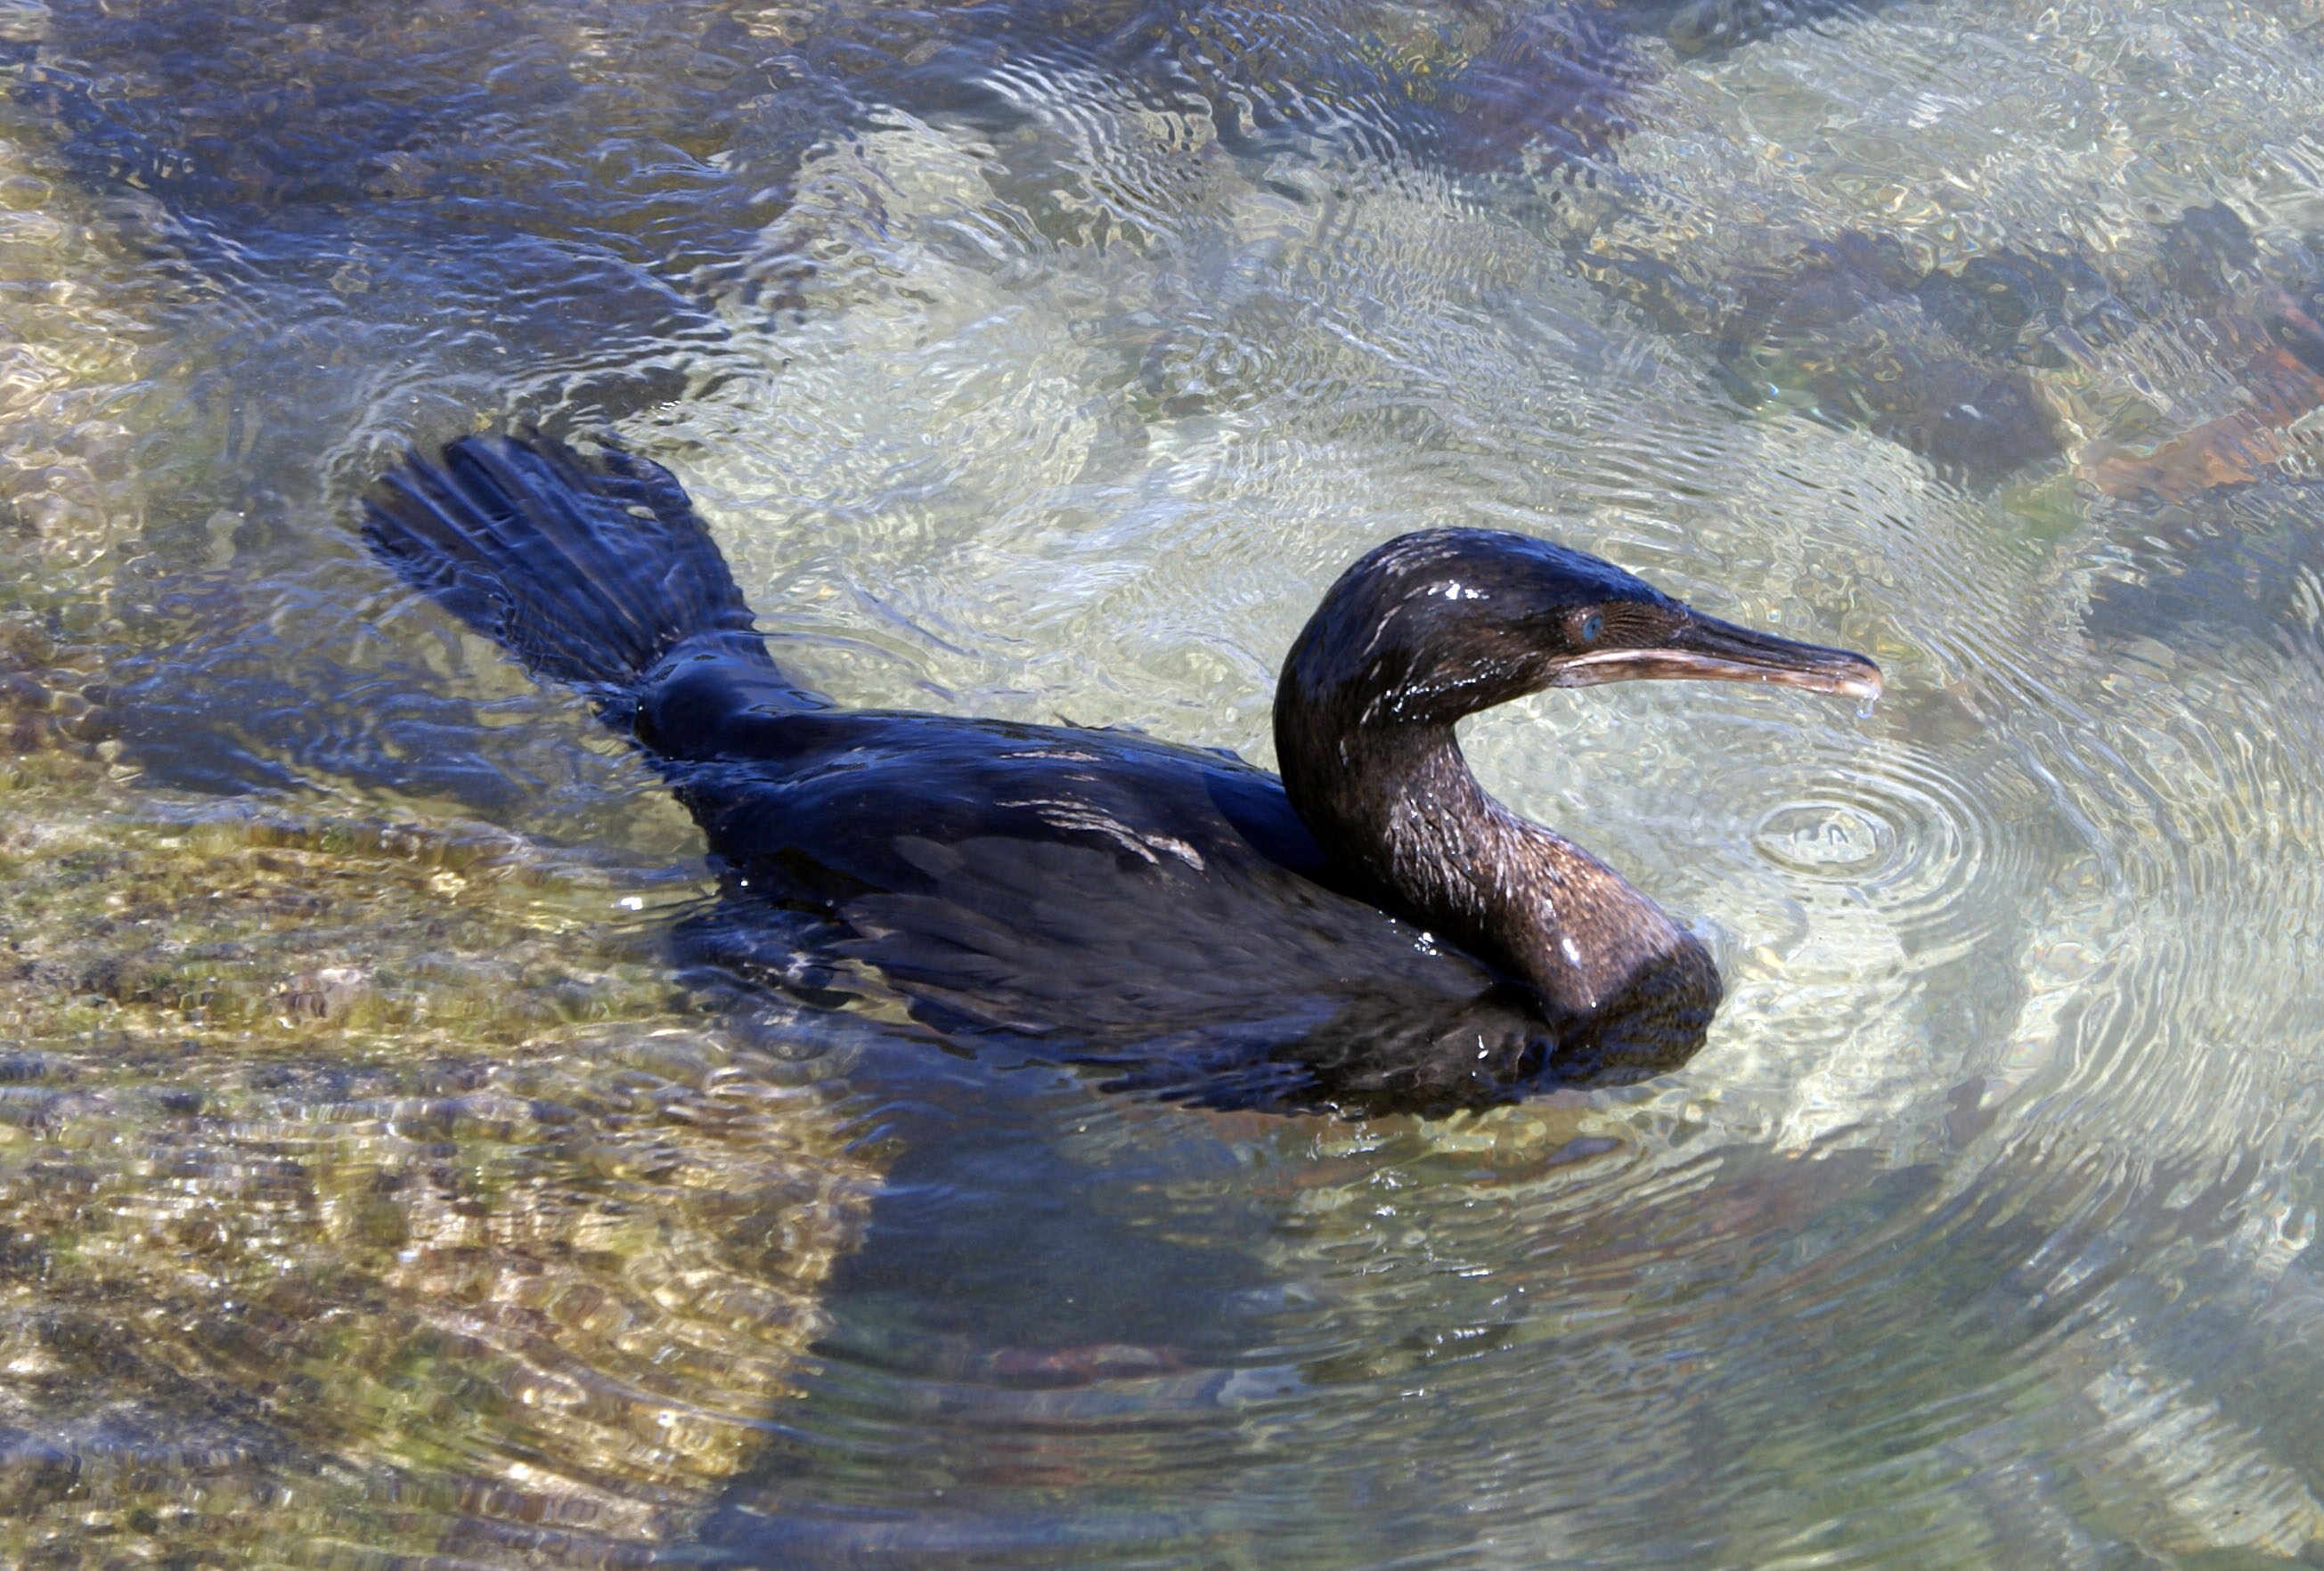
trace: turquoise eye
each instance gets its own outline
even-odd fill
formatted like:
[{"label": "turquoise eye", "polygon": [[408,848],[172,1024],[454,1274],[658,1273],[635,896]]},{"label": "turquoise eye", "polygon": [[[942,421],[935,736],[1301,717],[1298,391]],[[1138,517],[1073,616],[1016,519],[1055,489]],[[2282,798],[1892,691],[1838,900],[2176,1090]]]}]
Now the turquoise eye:
[{"label": "turquoise eye", "polygon": [[1602,630],[1602,616],[1593,611],[1584,617],[1579,628],[1579,639],[1585,643],[1597,641]]}]

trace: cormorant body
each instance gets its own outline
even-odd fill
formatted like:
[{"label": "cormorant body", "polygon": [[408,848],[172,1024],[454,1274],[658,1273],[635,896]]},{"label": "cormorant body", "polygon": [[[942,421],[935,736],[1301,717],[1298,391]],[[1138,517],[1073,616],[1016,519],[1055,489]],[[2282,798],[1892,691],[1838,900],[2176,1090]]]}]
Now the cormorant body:
[{"label": "cormorant body", "polygon": [[1515,534],[1435,529],[1390,541],[1347,570],[1293,648],[1276,701],[1280,780],[1232,757],[1125,732],[838,707],[787,679],[769,653],[715,545],[666,470],[615,451],[589,461],[544,439],[468,438],[394,471],[369,501],[366,537],[397,571],[543,676],[580,686],[669,782],[706,833],[724,896],[694,941],[730,969],[818,1002],[884,994],[950,1042],[1005,1043],[1047,1060],[1112,1065],[1126,1082],[1215,1105],[1434,1108],[1495,1102],[1557,1085],[1637,1079],[1676,1067],[1700,1045],[1720,989],[1705,948],[1594,857],[1492,803],[1462,763],[1452,728],[1461,716],[1544,687],[1646,676],[1711,675],[1872,695],[1879,675],[1862,657],[1762,636],[1702,616],[1600,559]]}]

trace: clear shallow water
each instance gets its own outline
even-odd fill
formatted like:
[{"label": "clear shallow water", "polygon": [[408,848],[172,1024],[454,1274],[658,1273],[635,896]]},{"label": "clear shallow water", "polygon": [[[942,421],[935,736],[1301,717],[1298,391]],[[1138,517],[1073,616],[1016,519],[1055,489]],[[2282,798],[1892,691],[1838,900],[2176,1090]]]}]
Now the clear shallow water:
[{"label": "clear shallow water", "polygon": [[[1903,5],[1693,52],[1692,11],[1597,47],[1630,128],[1576,165],[1570,104],[1477,85],[1543,25],[1499,11],[797,8],[20,8],[0,198],[8,574],[0,1116],[0,1547],[25,1564],[290,1563],[2232,1566],[2308,1557],[2324,1525],[2313,1217],[2318,1176],[2319,550],[2307,375],[2286,309],[2322,280],[2313,20],[2297,8]],[[1729,983],[1710,1046],[1679,1076],[1452,1122],[1234,1118],[1143,1103],[1050,1071],[933,1058],[863,1021],[729,1005],[672,970],[659,940],[705,888],[690,826],[588,719],[392,586],[352,546],[353,499],[401,445],[520,417],[614,436],[676,467],[711,515],[786,663],[844,700],[1138,727],[1265,758],[1271,668],[1324,582],[1364,546],[1423,523],[1492,521],[1597,548],[1719,613],[1873,652],[1893,680],[1871,717],[1803,696],[1670,685],[1529,702],[1471,728],[1480,774],[1702,925]]]}]

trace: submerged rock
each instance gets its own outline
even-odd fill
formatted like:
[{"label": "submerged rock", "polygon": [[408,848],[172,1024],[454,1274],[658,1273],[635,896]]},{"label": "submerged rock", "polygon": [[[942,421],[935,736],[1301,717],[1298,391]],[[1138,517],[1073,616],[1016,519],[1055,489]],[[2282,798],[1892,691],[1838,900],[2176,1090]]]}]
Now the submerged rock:
[{"label": "submerged rock", "polygon": [[679,1005],[650,943],[600,933],[629,879],[616,869],[553,858],[503,834],[131,796],[66,754],[23,759],[0,798],[0,1029],[12,1040],[0,1079],[0,1560],[73,1565],[99,1553],[210,1563],[282,1551],[381,1559],[533,1547],[540,1552],[604,1557],[685,1530],[717,1484],[750,1456],[819,1325],[816,1285],[857,1235],[873,1174],[843,1151],[815,1067],[736,1044]]},{"label": "submerged rock", "polygon": [[2123,542],[2094,573],[2085,621],[2092,634],[2107,640],[2158,639],[2168,643],[2256,638],[2273,642],[2291,634],[2310,642],[2324,635],[2324,482],[2274,477],[2210,486],[2180,502],[2146,499],[2107,505],[2098,515],[2108,533]]}]

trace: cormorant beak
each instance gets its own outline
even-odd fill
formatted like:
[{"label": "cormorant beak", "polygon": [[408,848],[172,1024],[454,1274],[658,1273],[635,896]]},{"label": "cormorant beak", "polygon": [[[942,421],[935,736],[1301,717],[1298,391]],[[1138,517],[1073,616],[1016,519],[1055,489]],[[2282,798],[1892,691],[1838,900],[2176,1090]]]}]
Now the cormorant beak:
[{"label": "cormorant beak", "polygon": [[1594,650],[1562,660],[1550,685],[1570,687],[1641,679],[1703,679],[1773,684],[1874,701],[1883,693],[1882,675],[1874,661],[1849,651],[1790,640],[1690,611],[1683,623],[1658,646]]}]

